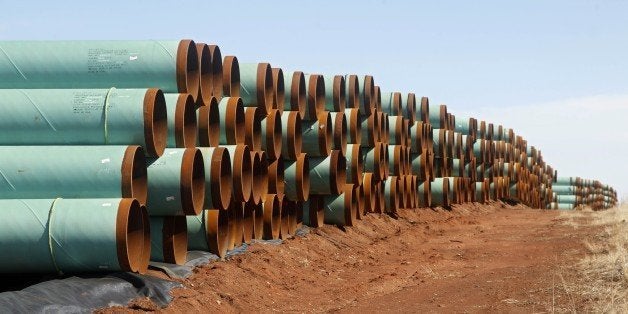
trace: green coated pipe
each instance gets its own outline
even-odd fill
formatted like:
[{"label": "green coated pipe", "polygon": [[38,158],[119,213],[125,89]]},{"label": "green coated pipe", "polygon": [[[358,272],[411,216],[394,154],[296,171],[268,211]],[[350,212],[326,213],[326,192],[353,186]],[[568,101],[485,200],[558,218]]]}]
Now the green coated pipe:
[{"label": "green coated pipe", "polygon": [[552,187],[552,191],[558,195],[572,195],[576,194],[577,190],[578,189],[574,186],[570,185],[555,185],[555,183]]},{"label": "green coated pipe", "polygon": [[353,189],[353,185],[349,184],[344,188],[344,192],[338,195],[324,196],[324,223],[340,226],[353,226],[355,217],[357,213],[358,207],[357,190]]},{"label": "green coated pipe", "polygon": [[185,216],[165,216],[161,217],[150,217],[151,254],[150,261],[170,263],[180,265],[184,264],[186,261],[188,247],[187,230],[187,222]]},{"label": "green coated pipe", "polygon": [[411,154],[411,173],[418,176],[419,180],[426,180],[427,178],[427,170],[428,164],[426,159],[427,159],[424,154]]},{"label": "green coated pipe", "polygon": [[560,203],[560,202],[556,204],[557,208],[557,209],[562,210],[571,210],[575,208],[574,204],[570,203]]},{"label": "green coated pipe", "polygon": [[303,72],[299,71],[295,71],[291,73],[287,71],[284,77],[284,84],[286,88],[284,94],[285,99],[284,102],[284,111],[294,111],[298,112],[301,119],[306,113],[307,91],[306,83]]},{"label": "green coated pipe", "polygon": [[123,88],[144,88],[149,86],[159,88],[168,93],[189,93],[196,99],[199,93],[200,76],[197,51],[193,40],[167,41],[142,40],[114,41],[3,41],[0,46],[3,53],[0,59],[0,89],[23,88],[27,89],[44,88],[108,88],[112,86]]},{"label": "green coated pipe", "polygon": [[143,146],[147,155],[156,157],[162,154],[166,144],[166,138],[168,130],[166,106],[163,93],[157,89],[34,89],[30,90],[0,89],[0,145],[124,145],[135,144]]},{"label": "green coated pipe", "polygon": [[202,147],[215,147],[219,145],[220,141],[220,119],[218,106],[218,102],[216,97],[211,96],[209,100],[204,105],[199,107],[196,111],[198,132],[197,141],[197,146]]},{"label": "green coated pipe", "polygon": [[429,121],[431,125],[432,125],[434,129],[443,129],[447,128],[446,121],[447,110],[445,105],[442,105],[438,106],[433,106],[429,107]]},{"label": "green coated pipe", "polygon": [[386,153],[383,143],[377,143],[373,148],[369,147],[361,146],[363,158],[364,158],[364,171],[367,172],[373,173],[375,180],[381,180],[384,176],[384,168],[387,168],[386,160],[384,156]]},{"label": "green coated pipe", "polygon": [[266,63],[239,63],[240,75],[240,96],[245,107],[258,107],[262,115],[265,116],[273,106],[274,90],[273,85],[272,70],[270,64]]},{"label": "green coated pipe", "polygon": [[384,195],[385,211],[389,213],[396,213],[397,209],[400,204],[400,193],[399,178],[396,176],[389,176],[384,182]]},{"label": "green coated pipe", "polygon": [[431,194],[432,206],[439,206],[448,207],[450,204],[450,182],[448,178],[436,177],[431,184]]},{"label": "green coated pipe", "polygon": [[281,115],[282,146],[281,153],[282,156],[287,159],[294,160],[301,154],[302,146],[302,140],[301,125],[302,121],[299,111],[284,111]]},{"label": "green coated pipe", "polygon": [[379,120],[376,109],[373,109],[373,113],[368,116],[361,114],[362,117],[366,117],[360,122],[361,136],[360,134],[361,140],[360,144],[366,147],[373,147],[378,140],[380,131],[380,127]]},{"label": "green coated pipe", "polygon": [[360,144],[347,144],[346,163],[346,183],[351,184],[358,185],[362,185],[362,174],[364,169],[363,162],[364,160],[361,149]]},{"label": "green coated pipe", "polygon": [[433,149],[435,157],[445,158],[449,157],[448,151],[447,146],[448,148],[447,141],[447,135],[446,137],[447,131],[444,129],[438,129],[434,128],[432,132],[433,136]]},{"label": "green coated pipe", "polygon": [[305,114],[302,117],[303,120],[308,121],[312,121],[317,120],[319,114],[325,111],[326,94],[325,89],[325,82],[322,75],[316,74],[312,74],[308,75],[303,75],[307,86],[307,97]]},{"label": "green coated pipe", "polygon": [[146,204],[150,215],[156,216],[198,215],[203,208],[205,197],[205,175],[203,157],[199,149],[192,148],[167,148],[161,157],[147,160],[148,185],[148,199]]},{"label": "green coated pipe", "polygon": [[369,116],[375,108],[375,86],[374,81],[372,76],[368,75],[358,76],[359,94],[359,105],[360,113],[365,116]]},{"label": "green coated pipe", "polygon": [[310,157],[309,164],[310,194],[316,194],[323,195],[338,194],[342,193],[342,189],[346,180],[346,160],[344,155],[338,150],[332,150],[330,155],[327,157]]},{"label": "green coated pipe", "polygon": [[206,209],[196,216],[186,216],[187,228],[188,250],[197,250],[208,251],[222,257],[226,256],[228,241],[228,231],[229,215],[226,210],[212,209]]},{"label": "green coated pipe", "polygon": [[0,242],[3,257],[0,261],[0,273],[66,273],[116,271],[130,271],[137,272],[147,268],[148,260],[142,260],[142,254],[150,248],[144,238],[148,224],[142,212],[142,208],[137,200],[116,198],[108,199],[6,199],[0,200]]},{"label": "green coated pipe", "polygon": [[233,179],[231,170],[231,159],[228,150],[223,147],[213,147],[209,148],[203,147],[199,147],[203,160],[205,179],[205,199],[203,209],[215,208],[216,209],[227,209],[231,201],[233,184]]},{"label": "green coated pipe", "polygon": [[310,193],[309,162],[309,155],[302,153],[294,160],[285,160],[284,167],[284,191],[288,199],[294,201],[307,201]]},{"label": "green coated pipe", "polygon": [[559,185],[568,186],[575,185],[576,183],[576,178],[574,177],[556,177],[553,186],[557,186]]},{"label": "green coated pipe", "polygon": [[359,100],[360,88],[359,81],[357,75],[345,75],[346,99],[347,101],[346,108],[357,109],[359,110],[359,104],[360,98]]},{"label": "green coated pipe", "polygon": [[361,144],[361,120],[360,116],[359,109],[355,108],[348,108],[344,110],[344,115],[347,120],[348,129],[347,136],[347,143],[352,144]]},{"label": "green coated pipe", "polygon": [[556,198],[557,202],[560,203],[569,203],[574,204],[578,203],[578,196],[574,195],[557,195]]},{"label": "green coated pipe", "polygon": [[453,176],[460,177],[467,177],[465,169],[464,160],[462,160],[458,158],[453,158],[452,161],[452,172]]},{"label": "green coated pipe", "polygon": [[346,91],[345,78],[340,75],[327,75],[323,77],[325,89],[325,110],[329,111],[338,112],[343,112],[346,107]]},{"label": "green coated pipe", "polygon": [[137,198],[142,204],[146,203],[147,191],[147,173],[143,149],[139,146],[0,146],[0,173],[3,179],[0,183],[0,199],[50,198],[62,197],[67,198]]},{"label": "green coated pipe", "polygon": [[302,146],[301,151],[311,157],[321,157],[328,156],[332,147],[332,126],[331,115],[326,111],[318,115],[318,119],[311,121],[303,121],[301,129],[302,133]]},{"label": "green coated pipe", "polygon": [[302,223],[305,225],[316,228],[318,227],[322,227],[324,223],[324,213],[325,209],[324,198],[319,195],[314,195],[307,201],[303,202]]},{"label": "green coated pipe", "polygon": [[220,133],[219,144],[224,145],[230,145],[243,144],[245,140],[245,114],[242,99],[238,97],[223,97],[218,105],[220,124]]},{"label": "green coated pipe", "polygon": [[282,147],[282,127],[281,114],[278,110],[274,109],[270,109],[266,117],[261,120],[261,136],[262,150],[266,151],[267,155],[270,160],[275,160],[281,157]]},{"label": "green coated pipe", "polygon": [[343,110],[343,112],[330,112],[330,117],[332,124],[332,149],[339,150],[344,154],[346,154],[348,140],[347,139],[348,129],[347,120],[345,115]]},{"label": "green coated pipe", "polygon": [[191,94],[164,94],[164,96],[166,103],[168,122],[168,130],[167,147],[173,148],[176,147],[182,148],[186,147],[191,148],[195,147],[197,139],[198,129],[196,113],[196,105]]},{"label": "green coated pipe", "polygon": [[252,190],[254,188],[260,188],[258,187],[253,187],[253,174],[251,153],[247,145],[226,145],[222,147],[227,149],[230,156],[233,181],[232,196],[232,200],[236,201],[245,202],[249,201],[253,195]]},{"label": "green coated pipe", "polygon": [[431,207],[432,205],[431,181],[427,180],[425,180],[420,183],[417,188],[418,193],[418,206],[421,207]]}]

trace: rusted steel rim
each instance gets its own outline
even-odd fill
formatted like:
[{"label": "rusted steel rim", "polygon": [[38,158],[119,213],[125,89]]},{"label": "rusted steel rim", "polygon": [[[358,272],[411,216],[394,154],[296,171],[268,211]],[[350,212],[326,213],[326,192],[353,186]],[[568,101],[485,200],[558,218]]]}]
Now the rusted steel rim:
[{"label": "rusted steel rim", "polygon": [[165,99],[162,91],[158,89],[152,88],[146,91],[143,103],[144,112],[143,117],[144,127],[145,147],[147,156],[158,157],[162,155],[166,147],[167,143],[168,130],[167,113]]},{"label": "rusted steel rim", "polygon": [[181,40],[178,47],[176,59],[176,76],[178,92],[181,93],[188,93],[192,95],[195,101],[199,94],[200,78],[199,60],[198,58],[195,41],[190,40]]},{"label": "rusted steel rim", "polygon": [[200,147],[215,147],[219,145],[220,139],[220,117],[217,98],[212,96],[206,104],[198,108],[198,142]]},{"label": "rusted steel rim", "polygon": [[237,57],[233,56],[225,56],[223,63],[223,92],[224,96],[231,97],[240,97],[240,74],[239,63]]}]

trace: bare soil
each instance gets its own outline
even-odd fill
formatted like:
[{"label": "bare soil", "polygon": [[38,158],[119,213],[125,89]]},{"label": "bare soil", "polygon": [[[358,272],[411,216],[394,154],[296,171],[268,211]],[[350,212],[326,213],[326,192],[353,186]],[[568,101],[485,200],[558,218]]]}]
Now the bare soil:
[{"label": "bare soil", "polygon": [[183,281],[184,288],[172,290],[173,302],[164,309],[157,308],[147,299],[134,300],[127,308],[110,308],[101,312],[138,311],[154,311],[176,313],[219,311],[224,312],[513,312],[564,312],[585,310],[589,300],[570,291],[568,283],[577,281],[579,274],[575,264],[588,253],[581,240],[599,233],[599,226],[583,226],[575,228],[567,223],[568,219],[557,211],[546,211],[495,203],[490,205],[461,205],[450,210],[438,209],[401,210],[396,218],[385,215],[368,215],[354,227],[341,228],[330,226],[314,229],[306,236],[290,239],[279,245],[258,243],[251,245],[248,253],[197,268],[194,275]]}]

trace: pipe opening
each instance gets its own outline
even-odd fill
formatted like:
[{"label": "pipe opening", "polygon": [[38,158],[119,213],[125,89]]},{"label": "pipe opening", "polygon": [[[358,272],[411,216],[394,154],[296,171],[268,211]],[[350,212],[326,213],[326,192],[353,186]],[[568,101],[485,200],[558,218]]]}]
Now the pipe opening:
[{"label": "pipe opening", "polygon": [[272,109],[275,95],[274,90],[272,72],[270,64],[266,63],[259,63],[257,69],[257,77],[256,82],[257,94],[257,98],[258,108],[264,112],[261,114],[265,115]]},{"label": "pipe opening", "polygon": [[357,189],[354,189],[354,184],[345,184],[344,188],[345,206],[345,213],[344,218],[346,226],[354,226],[354,218],[356,217],[358,210],[358,200]]},{"label": "pipe opening", "polygon": [[167,144],[168,129],[167,112],[165,99],[162,91],[158,89],[152,88],[147,90],[145,95],[143,104],[144,112],[143,116],[144,122],[145,147],[147,156],[158,157],[162,155]]},{"label": "pipe opening", "polygon": [[301,153],[302,143],[302,138],[301,127],[302,121],[301,116],[299,112],[290,112],[288,118],[288,128],[287,133],[288,149],[287,153],[288,157],[292,159],[296,159]]},{"label": "pipe opening", "polygon": [[192,148],[196,146],[196,137],[198,132],[196,114],[196,106],[192,97],[190,94],[180,94],[177,101],[175,112],[175,138],[176,146],[182,148]]},{"label": "pipe opening", "polygon": [[375,89],[373,77],[367,74],[364,78],[363,86],[359,86],[362,88],[362,102],[359,107],[364,115],[370,115],[373,109],[375,109],[374,103]]},{"label": "pipe opening", "polygon": [[178,46],[176,64],[176,72],[178,92],[181,93],[188,93],[192,95],[195,102],[199,94],[200,76],[199,61],[196,46],[193,40],[181,40]]},{"label": "pipe opening", "polygon": [[309,167],[309,159],[306,153],[301,153],[298,157],[296,163],[296,176],[297,192],[297,196],[298,200],[303,201],[307,201],[309,197],[310,188]]},{"label": "pipe opening", "polygon": [[212,94],[212,90],[211,55],[208,45],[201,43],[196,43],[196,47],[198,59],[199,69],[200,74],[199,75],[200,84],[199,85],[198,94],[196,98],[197,102],[200,106],[208,102]]},{"label": "pipe opening", "polygon": [[257,107],[247,107],[245,111],[245,144],[248,145],[251,150],[256,151],[262,151],[262,142],[261,138],[262,130],[261,122],[262,118]]},{"label": "pipe opening", "polygon": [[344,156],[346,154],[347,144],[347,136],[346,138],[347,130],[347,122],[345,117],[344,112],[337,112],[335,116],[334,127],[333,133],[334,133],[333,140],[334,138],[334,149],[340,150]]},{"label": "pipe opening", "polygon": [[128,146],[124,153],[121,170],[122,187],[121,194],[123,198],[136,198],[140,203],[142,205],[146,204],[147,198],[147,173],[145,156],[142,147],[133,145],[135,146]]},{"label": "pipe opening", "polygon": [[330,180],[330,185],[332,194],[342,194],[343,190],[346,180],[346,160],[345,156],[341,152],[337,150],[333,150],[330,155],[331,159]]},{"label": "pipe opening", "polygon": [[261,203],[263,194],[267,192],[268,188],[268,162],[264,152],[250,152],[251,157],[252,171],[252,181],[251,196],[250,200],[256,204]]},{"label": "pipe opening", "polygon": [[270,163],[268,170],[268,185],[269,183],[268,192],[271,193],[280,195],[284,193],[284,162],[283,158],[278,158]]},{"label": "pipe opening", "polygon": [[246,125],[245,120],[245,116],[243,103],[241,98],[237,97],[231,97],[228,99],[226,112],[225,123],[226,136],[228,144],[233,145],[240,144],[244,144],[245,140],[245,129]]},{"label": "pipe opening", "polygon": [[305,79],[303,72],[299,71],[294,71],[292,77],[291,85],[290,102],[290,111],[299,111],[300,117],[304,118],[306,114],[307,102],[307,89]]},{"label": "pipe opening", "polygon": [[163,255],[165,263],[171,263],[179,265],[183,265],[186,261],[187,251],[187,224],[185,216],[165,216],[163,219],[163,227],[162,231],[163,235]]},{"label": "pipe opening", "polygon": [[325,110],[325,88],[323,76],[315,74],[309,76],[308,84],[306,118],[312,121],[317,115]]},{"label": "pipe opening", "polygon": [[247,145],[237,145],[234,156],[232,156],[233,170],[233,182],[235,199],[241,202],[249,201],[251,194],[253,175],[251,166],[252,164],[250,151]]},{"label": "pipe opening", "polygon": [[214,208],[223,209],[227,209],[231,201],[233,176],[232,178],[231,160],[228,151],[224,148],[216,148],[213,153],[211,159],[211,177],[210,186],[213,204],[212,204]]},{"label": "pipe opening", "polygon": [[264,198],[263,207],[263,215],[264,219],[263,230],[263,239],[269,240],[272,239],[279,239],[280,226],[281,204],[276,194],[266,194]]},{"label": "pipe opening", "polygon": [[359,144],[351,145],[351,171],[353,176],[352,181],[355,185],[362,185],[362,177],[364,170],[364,160],[363,156],[362,151]]},{"label": "pipe opening", "polygon": [[240,74],[239,63],[237,57],[233,56],[226,56],[223,61],[223,92],[224,96],[233,97],[240,97]]},{"label": "pipe opening", "polygon": [[208,45],[208,49],[210,54],[210,80],[211,84],[210,95],[218,98],[222,98],[223,88],[223,64],[222,57],[220,49],[217,45]]},{"label": "pipe opening", "polygon": [[359,109],[360,105],[359,102],[359,98],[360,90],[359,83],[357,75],[347,75],[345,81],[347,89],[346,95],[347,103],[347,108],[352,108]]},{"label": "pipe opening", "polygon": [[272,108],[283,112],[285,103],[285,90],[284,77],[283,72],[281,68],[272,68],[273,86],[274,86],[273,93],[273,104]]},{"label": "pipe opening", "polygon": [[143,269],[145,244],[144,238],[146,226],[144,220],[141,207],[137,200],[130,198],[123,198],[118,205],[118,211],[116,221],[116,242],[118,262],[122,271],[126,271],[139,272]]},{"label": "pipe opening", "polygon": [[183,212],[187,215],[198,215],[203,210],[205,191],[205,178],[203,158],[200,150],[193,148],[186,148],[183,154],[180,179],[180,190]]},{"label": "pipe opening", "polygon": [[275,109],[271,109],[268,113],[266,123],[266,150],[268,157],[273,160],[281,158],[282,138],[282,134],[281,113]]},{"label": "pipe opening", "polygon": [[332,88],[333,95],[333,99],[334,111],[341,112],[345,110],[346,106],[346,94],[345,96],[346,90],[345,81],[344,77],[340,75],[335,75],[333,81],[333,90]]},{"label": "pipe opening", "polygon": [[226,256],[227,249],[229,242],[229,215],[227,211],[216,209],[208,209],[206,212],[207,240],[210,251],[222,258]]},{"label": "pipe opening", "polygon": [[199,146],[204,147],[217,147],[220,142],[220,116],[217,98],[212,96],[206,104],[197,109],[198,111],[198,138]]},{"label": "pipe opening", "polygon": [[324,111],[318,115],[318,120],[319,126],[318,135],[319,153],[323,156],[328,156],[332,149],[333,138],[332,137],[332,123],[331,116],[328,111]]},{"label": "pipe opening", "polygon": [[376,85],[374,87],[373,108],[379,110],[377,111],[382,111],[381,91],[380,87]]}]

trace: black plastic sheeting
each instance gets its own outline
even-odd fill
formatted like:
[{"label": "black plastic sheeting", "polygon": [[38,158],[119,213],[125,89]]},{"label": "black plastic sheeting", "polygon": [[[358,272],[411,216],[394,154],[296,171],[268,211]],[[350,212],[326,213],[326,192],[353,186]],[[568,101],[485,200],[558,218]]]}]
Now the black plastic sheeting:
[{"label": "black plastic sheeting", "polygon": [[[52,312],[75,313],[90,313],[94,310],[114,306],[125,306],[133,299],[147,297],[158,306],[164,307],[173,300],[169,292],[174,288],[183,286],[178,282],[159,278],[153,276],[124,272],[103,274],[86,274],[62,278],[50,276],[18,276],[0,277],[0,308],[2,312],[21,313],[48,313]],[[195,268],[219,259],[217,255],[208,252],[198,251],[188,251],[187,262],[183,265],[151,262],[149,267],[162,271],[171,278],[181,279],[189,277]],[[226,259],[246,252],[248,248],[247,243],[227,253]],[[282,240],[256,240],[252,243],[261,243],[275,245],[281,244]],[[298,230],[296,236],[303,236],[309,232],[309,228],[303,227]]]}]

